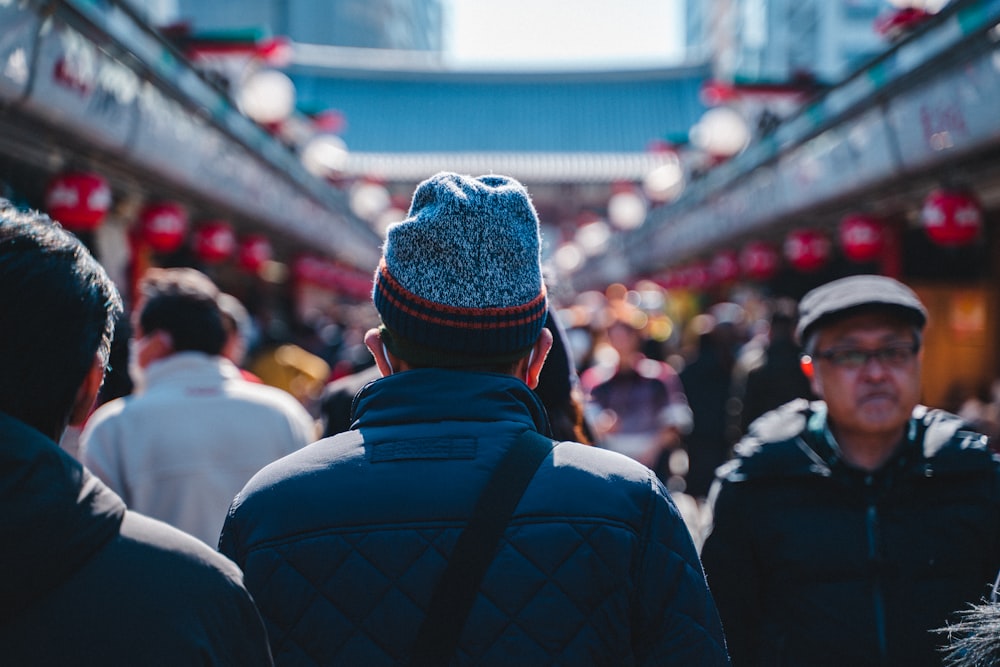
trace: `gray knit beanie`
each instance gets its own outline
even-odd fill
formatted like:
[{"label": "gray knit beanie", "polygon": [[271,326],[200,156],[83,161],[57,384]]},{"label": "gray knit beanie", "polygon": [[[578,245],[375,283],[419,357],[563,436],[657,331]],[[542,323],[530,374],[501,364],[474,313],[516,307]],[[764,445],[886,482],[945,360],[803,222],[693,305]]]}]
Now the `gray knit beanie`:
[{"label": "gray knit beanie", "polygon": [[541,271],[539,221],[525,188],[515,180],[502,176],[469,177],[442,172],[421,183],[415,191],[407,219],[390,227],[374,283],[373,301],[389,334],[387,343],[398,356],[413,362],[414,348],[448,353],[434,356],[435,364],[452,359],[456,365],[475,359],[513,360],[524,355],[537,339],[545,322],[547,299]]}]

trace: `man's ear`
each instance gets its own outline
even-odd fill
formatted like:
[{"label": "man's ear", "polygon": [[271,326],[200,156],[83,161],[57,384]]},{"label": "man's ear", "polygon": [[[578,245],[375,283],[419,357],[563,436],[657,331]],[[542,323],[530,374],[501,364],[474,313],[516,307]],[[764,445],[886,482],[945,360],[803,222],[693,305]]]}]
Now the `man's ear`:
[{"label": "man's ear", "polygon": [[395,366],[399,366],[399,361],[392,358],[383,343],[380,332],[378,328],[373,328],[366,332],[364,339],[365,344],[371,353],[382,376],[386,377],[393,374]]},{"label": "man's ear", "polygon": [[69,425],[74,426],[82,425],[89,415],[103,382],[105,370],[103,362],[99,354],[95,354],[93,363],[77,392],[69,419]]},{"label": "man's ear", "polygon": [[539,377],[546,358],[553,344],[553,336],[551,331],[547,328],[543,328],[527,359],[525,364],[524,379],[529,388],[534,389],[538,386]]}]

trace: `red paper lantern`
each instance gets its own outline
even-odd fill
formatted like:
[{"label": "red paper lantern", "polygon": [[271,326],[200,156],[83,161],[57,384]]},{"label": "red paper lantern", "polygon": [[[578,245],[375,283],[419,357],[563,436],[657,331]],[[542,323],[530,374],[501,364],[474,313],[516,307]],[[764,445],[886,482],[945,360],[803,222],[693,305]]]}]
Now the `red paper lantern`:
[{"label": "red paper lantern", "polygon": [[684,269],[685,273],[684,279],[686,288],[695,291],[700,291],[709,287],[712,283],[712,274],[707,263],[699,261],[692,264]]},{"label": "red paper lantern", "polygon": [[293,262],[292,269],[293,277],[300,282],[315,284],[322,284],[325,272],[325,264],[322,259],[309,255],[300,255]]},{"label": "red paper lantern", "polygon": [[859,214],[846,216],[841,222],[839,229],[839,242],[845,257],[849,260],[855,262],[870,262],[878,259],[884,250],[885,242],[884,226],[877,218]]},{"label": "red paper lantern", "polygon": [[183,208],[178,204],[166,202],[147,205],[140,216],[140,227],[142,238],[153,250],[162,253],[170,253],[176,251],[183,245],[188,226],[187,216]]},{"label": "red paper lantern", "polygon": [[735,251],[729,250],[724,250],[715,255],[710,266],[710,271],[714,280],[719,283],[725,283],[734,281],[740,276],[740,267],[738,255]]},{"label": "red paper lantern", "polygon": [[268,238],[262,235],[249,235],[240,241],[238,253],[238,263],[241,269],[250,273],[257,273],[265,263],[272,258],[272,247]]},{"label": "red paper lantern", "polygon": [[757,281],[767,281],[774,277],[778,268],[779,257],[776,249],[770,244],[758,241],[754,241],[745,246],[740,255],[740,267],[747,278]]},{"label": "red paper lantern", "polygon": [[921,213],[921,220],[927,234],[934,242],[944,246],[955,247],[969,244],[977,239],[982,223],[982,213],[980,205],[974,196],[964,191],[938,189],[930,193],[925,200]]},{"label": "red paper lantern", "polygon": [[803,272],[811,272],[819,269],[826,264],[830,251],[830,240],[819,231],[811,229],[793,230],[786,238],[784,246],[784,253],[790,264],[796,269]]},{"label": "red paper lantern", "polygon": [[233,255],[236,248],[236,239],[232,227],[225,221],[212,221],[202,224],[196,231],[194,237],[194,248],[197,255],[200,259],[208,263],[218,263],[224,261]]},{"label": "red paper lantern", "polygon": [[110,208],[112,200],[112,192],[107,182],[101,177],[92,173],[76,172],[63,174],[56,177],[49,183],[44,198],[45,209],[50,217],[58,221],[67,229],[75,232],[92,231],[100,226]]}]

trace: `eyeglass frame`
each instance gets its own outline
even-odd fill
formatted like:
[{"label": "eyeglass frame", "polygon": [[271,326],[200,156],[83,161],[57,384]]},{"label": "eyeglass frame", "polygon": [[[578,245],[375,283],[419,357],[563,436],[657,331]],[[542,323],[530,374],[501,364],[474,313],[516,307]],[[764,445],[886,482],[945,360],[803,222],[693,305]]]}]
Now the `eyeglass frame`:
[{"label": "eyeglass frame", "polygon": [[[826,361],[837,368],[847,370],[859,370],[866,367],[873,360],[877,361],[881,366],[894,369],[903,369],[916,357],[921,348],[920,342],[915,340],[907,344],[901,343],[869,350],[857,348],[836,348],[804,355],[804,358],[815,359]],[[839,361],[835,360],[836,355],[849,355],[853,354],[863,357],[859,363],[845,360]],[[889,358],[893,354],[905,353],[905,354],[894,361]]]}]

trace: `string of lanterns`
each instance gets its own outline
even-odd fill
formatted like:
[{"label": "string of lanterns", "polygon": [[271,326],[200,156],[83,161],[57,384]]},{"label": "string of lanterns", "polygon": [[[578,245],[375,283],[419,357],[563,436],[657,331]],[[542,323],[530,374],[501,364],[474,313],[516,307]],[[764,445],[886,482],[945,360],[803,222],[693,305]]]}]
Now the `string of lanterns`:
[{"label": "string of lanterns", "polygon": [[[156,254],[165,255],[177,252],[187,245],[198,259],[209,266],[231,261],[241,270],[252,275],[258,274],[273,257],[273,247],[267,236],[257,233],[238,235],[229,221],[220,219],[207,219],[193,226],[186,208],[176,201],[152,200],[140,209],[131,228],[132,242]],[[94,232],[103,224],[111,208],[113,200],[112,190],[106,179],[96,173],[73,171],[54,176],[49,183],[44,195],[44,207],[49,216],[74,233]],[[318,257],[303,256],[295,259],[292,269],[294,279],[333,290],[357,298],[367,298],[371,289],[371,277]]]},{"label": "string of lanterns", "polygon": [[[774,243],[758,240],[748,242],[740,250],[724,249],[716,253],[709,261],[697,260],[664,272],[653,279],[665,289],[703,290],[742,279],[753,282],[766,282],[776,277],[783,261],[796,272],[815,273],[828,265],[834,251],[834,241],[825,230],[814,228],[800,228],[789,231],[778,248]],[[967,190],[939,188],[927,195],[920,212],[920,225],[929,240],[943,248],[957,248],[974,243],[979,239],[982,228],[982,208],[976,197]],[[855,263],[870,263],[880,261],[888,250],[888,224],[877,216],[865,213],[854,213],[843,217],[836,230],[836,246],[847,261]]]}]

